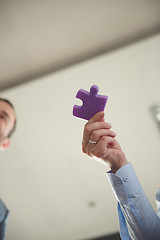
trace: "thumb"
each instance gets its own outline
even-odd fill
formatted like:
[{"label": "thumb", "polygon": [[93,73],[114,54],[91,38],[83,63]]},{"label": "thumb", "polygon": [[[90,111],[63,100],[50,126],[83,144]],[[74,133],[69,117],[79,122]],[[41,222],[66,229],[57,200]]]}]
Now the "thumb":
[{"label": "thumb", "polygon": [[89,124],[90,123],[101,121],[104,121],[104,113],[105,112],[101,111],[97,113],[89,120]]}]

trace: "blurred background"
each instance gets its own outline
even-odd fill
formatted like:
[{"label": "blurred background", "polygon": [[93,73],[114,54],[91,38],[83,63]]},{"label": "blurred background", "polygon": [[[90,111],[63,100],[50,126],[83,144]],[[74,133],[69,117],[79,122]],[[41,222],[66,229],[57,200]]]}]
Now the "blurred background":
[{"label": "blurred background", "polygon": [[17,115],[17,129],[11,140],[11,148],[6,152],[1,153],[0,174],[0,196],[6,204],[10,211],[10,216],[7,227],[6,240],[76,240],[99,239],[119,239],[119,231],[117,211],[117,202],[106,177],[106,172],[110,169],[81,153],[81,144],[83,128],[86,121],[72,116],[72,109],[74,104],[81,105],[81,101],[75,98],[77,91],[81,88],[89,91],[91,86],[95,84],[99,86],[99,93],[108,96],[108,102],[105,109],[105,116],[107,121],[112,123],[113,129],[117,134],[117,138],[128,159],[133,165],[147,195],[154,209],[156,210],[155,195],[160,183],[159,173],[160,163],[160,132],[151,108],[160,101],[160,1],[156,0],[149,1],[145,0],[137,1],[123,0],[119,1],[113,0],[77,1],[8,0],[0,2],[0,83],[1,97],[9,98],[15,107]]}]

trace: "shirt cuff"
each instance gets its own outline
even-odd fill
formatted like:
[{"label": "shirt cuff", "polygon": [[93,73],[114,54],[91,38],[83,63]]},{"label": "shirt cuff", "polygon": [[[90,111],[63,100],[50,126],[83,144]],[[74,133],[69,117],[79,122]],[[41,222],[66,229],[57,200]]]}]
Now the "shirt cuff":
[{"label": "shirt cuff", "polygon": [[136,175],[131,163],[128,163],[122,167],[114,174],[110,171],[106,173],[107,176],[117,200],[119,202],[126,200],[131,197],[133,197],[142,191],[142,187]]}]

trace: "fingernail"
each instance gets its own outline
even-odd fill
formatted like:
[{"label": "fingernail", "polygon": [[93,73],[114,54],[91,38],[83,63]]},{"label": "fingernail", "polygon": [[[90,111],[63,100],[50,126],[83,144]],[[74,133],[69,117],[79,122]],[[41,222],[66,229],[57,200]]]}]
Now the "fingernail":
[{"label": "fingernail", "polygon": [[98,117],[100,117],[104,116],[104,112],[102,111],[98,113]]},{"label": "fingernail", "polygon": [[106,125],[109,129],[110,128],[113,126],[109,123],[106,123]]}]

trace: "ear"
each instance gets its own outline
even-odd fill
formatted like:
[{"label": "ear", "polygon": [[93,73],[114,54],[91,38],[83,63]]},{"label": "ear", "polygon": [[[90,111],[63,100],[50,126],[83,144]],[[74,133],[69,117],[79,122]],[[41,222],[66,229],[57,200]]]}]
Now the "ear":
[{"label": "ear", "polygon": [[4,151],[5,150],[10,146],[10,142],[9,138],[7,138],[3,140],[0,144],[0,151]]}]

